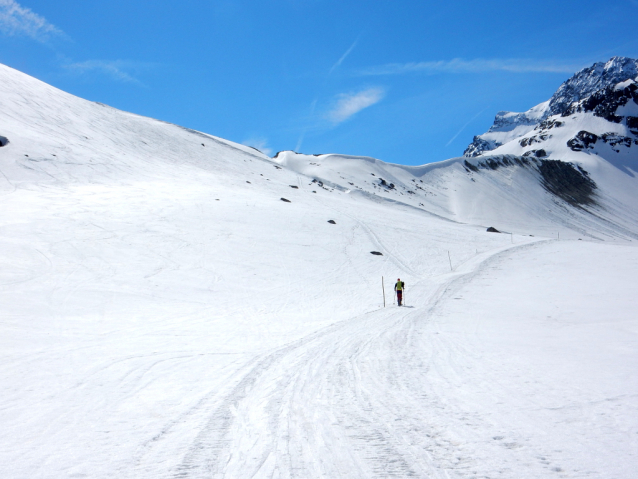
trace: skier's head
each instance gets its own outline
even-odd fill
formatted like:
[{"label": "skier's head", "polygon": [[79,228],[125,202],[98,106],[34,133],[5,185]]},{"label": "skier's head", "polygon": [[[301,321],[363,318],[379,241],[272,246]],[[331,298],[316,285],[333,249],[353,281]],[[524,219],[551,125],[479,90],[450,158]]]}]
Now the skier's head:
[{"label": "skier's head", "polygon": [[400,281],[400,278],[398,278],[397,281]]}]

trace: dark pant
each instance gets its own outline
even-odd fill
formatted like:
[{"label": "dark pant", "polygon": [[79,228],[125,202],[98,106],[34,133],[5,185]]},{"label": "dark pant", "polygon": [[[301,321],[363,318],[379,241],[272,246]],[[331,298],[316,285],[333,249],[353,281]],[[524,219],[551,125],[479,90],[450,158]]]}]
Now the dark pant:
[{"label": "dark pant", "polygon": [[398,305],[401,305],[402,303],[402,290],[397,290],[396,293],[397,293]]}]

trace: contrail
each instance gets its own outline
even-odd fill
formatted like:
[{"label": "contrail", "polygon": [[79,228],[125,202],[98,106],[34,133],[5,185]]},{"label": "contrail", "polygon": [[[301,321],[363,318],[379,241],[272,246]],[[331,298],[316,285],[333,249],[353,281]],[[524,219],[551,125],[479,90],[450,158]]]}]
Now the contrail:
[{"label": "contrail", "polygon": [[329,77],[337,67],[338,68],[347,57],[350,54],[357,44],[359,40],[361,35],[359,35],[355,41],[353,43],[348,49],[334,65],[333,65],[328,73]]},{"label": "contrail", "polygon": [[445,146],[449,146],[469,124],[473,121],[485,111],[488,109],[486,108],[477,113],[472,119],[471,119],[466,123],[463,126],[448,142]]}]

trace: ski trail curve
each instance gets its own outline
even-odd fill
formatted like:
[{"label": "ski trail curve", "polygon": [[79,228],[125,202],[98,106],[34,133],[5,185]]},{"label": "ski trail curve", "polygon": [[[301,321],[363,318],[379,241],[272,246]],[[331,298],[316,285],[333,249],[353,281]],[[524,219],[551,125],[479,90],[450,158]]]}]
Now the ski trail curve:
[{"label": "ski trail curve", "polygon": [[[413,308],[391,307],[370,312],[333,325],[255,359],[243,369],[242,376],[215,404],[199,432],[170,477],[195,479],[204,478],[371,478],[410,477],[449,478],[449,470],[462,469],[473,461],[472,444],[460,445],[447,428],[452,419],[444,397],[439,397],[434,382],[443,374],[453,374],[463,352],[440,340],[428,329],[435,306],[456,289],[454,284],[466,282],[501,252],[531,246],[527,244],[507,247],[480,255],[465,263],[454,273],[419,283],[412,288]],[[442,363],[445,371],[438,371]]]}]

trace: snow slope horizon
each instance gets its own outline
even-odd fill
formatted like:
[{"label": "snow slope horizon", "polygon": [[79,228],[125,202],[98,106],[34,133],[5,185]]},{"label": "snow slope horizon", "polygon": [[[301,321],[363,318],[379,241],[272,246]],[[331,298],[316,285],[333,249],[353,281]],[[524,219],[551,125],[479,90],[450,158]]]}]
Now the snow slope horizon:
[{"label": "snow slope horizon", "polygon": [[[635,467],[636,426],[633,399],[638,393],[631,378],[635,356],[635,299],[625,291],[638,256],[632,242],[637,231],[630,176],[617,192],[608,187],[617,174],[604,163],[590,174],[599,184],[597,205],[574,206],[543,188],[540,161],[517,167],[503,163],[493,170],[460,158],[421,167],[393,165],[376,160],[331,155],[311,157],[287,153],[274,160],[250,148],[197,132],[76,98],[9,68],[0,67],[0,161],[0,352],[3,368],[0,377],[0,476],[16,478],[103,477],[439,477],[505,474],[534,478],[561,471],[591,471],[629,478]],[[487,330],[513,316],[509,308],[538,287],[555,258],[566,258],[549,272],[575,288],[561,297],[561,281],[550,288],[556,293],[544,307],[552,309],[555,319],[544,320],[545,310],[530,303],[512,319],[512,331],[492,338],[496,352],[528,339],[512,366],[501,357],[481,363],[479,324]],[[546,327],[564,320],[582,343],[569,345],[570,355],[590,358],[591,338],[606,337],[609,350],[621,349],[624,354],[607,360],[594,375],[558,384],[579,368],[568,357],[537,353],[536,344],[546,348]],[[407,308],[382,308],[381,276],[386,279],[386,294],[396,276],[407,282]],[[600,276],[614,293],[605,305],[610,315],[582,324],[578,315],[588,318]],[[494,323],[484,298],[499,298],[489,286],[497,282],[509,301],[498,301]],[[517,287],[499,271],[509,260],[519,265],[508,272],[521,280]],[[542,383],[557,390],[545,400],[534,385]],[[490,225],[515,232],[510,236],[485,232]],[[544,368],[564,361],[565,366],[546,378]],[[592,241],[547,241],[556,234]],[[574,407],[597,415],[595,421],[573,414]],[[458,306],[460,288],[474,312]],[[584,256],[592,259],[572,275],[571,268]],[[550,429],[559,431],[550,442],[544,439]]]},{"label": "snow slope horizon", "polygon": [[[495,172],[494,168],[468,169],[468,158],[456,158],[419,166],[389,164],[377,159],[332,154],[312,156],[281,152],[273,159],[249,147],[167,123],[116,110],[101,104],[87,102],[4,66],[6,105],[11,104],[13,95],[20,91],[29,92],[13,100],[15,107],[21,107],[35,91],[47,91],[48,98],[32,102],[33,118],[22,117],[23,112],[6,115],[11,119],[0,133],[12,145],[2,151],[23,149],[14,162],[5,164],[5,181],[0,183],[0,191],[13,188],[23,177],[29,181],[69,181],[78,175],[99,182],[112,175],[138,179],[149,174],[148,168],[158,161],[162,166],[167,158],[171,169],[177,156],[181,164],[192,163],[196,168],[239,171],[232,162],[224,161],[223,148],[236,149],[252,161],[274,162],[312,179],[320,179],[344,192],[365,194],[400,202],[458,222],[476,224],[524,234],[552,236],[562,230],[565,237],[587,236],[599,239],[638,238],[638,213],[634,207],[638,202],[635,178],[620,173],[602,157],[594,157],[588,152],[572,152],[563,148],[557,152],[559,160],[571,162],[584,168],[597,184],[597,197],[600,201],[587,211],[571,208],[554,195],[545,193],[537,165],[529,171],[514,167]],[[54,141],[49,145],[32,141],[28,149],[19,144],[39,133],[30,129],[39,121],[46,124],[52,134],[70,143]],[[59,113],[70,106],[94,117],[93,125],[117,123],[117,128],[105,131],[89,126],[75,113],[66,118]],[[136,131],[137,138],[125,145],[135,145],[137,158],[130,159],[130,152],[118,145],[129,131]],[[499,154],[523,155],[527,150],[500,148],[494,152],[496,161],[500,161]],[[108,152],[95,150],[95,144],[108,146]],[[350,171],[347,182],[340,171]],[[537,218],[531,224],[526,220],[529,216]],[[63,158],[56,156],[52,149],[57,149]],[[469,159],[475,167],[481,162]],[[102,157],[98,162],[93,156]]]},{"label": "snow slope horizon", "polygon": [[[344,188],[397,199],[460,222],[495,226],[520,233],[551,236],[551,231],[569,230],[568,234],[603,239],[620,233],[620,237],[636,239],[638,192],[638,60],[616,57],[605,64],[598,63],[577,73],[561,85],[552,98],[523,113],[499,112],[489,132],[476,138],[463,157],[416,167],[389,164],[373,159],[340,155],[317,155],[313,157],[281,151],[274,159],[300,172],[327,180]],[[372,176],[384,178],[376,182],[367,181],[359,174],[367,168]]]}]

